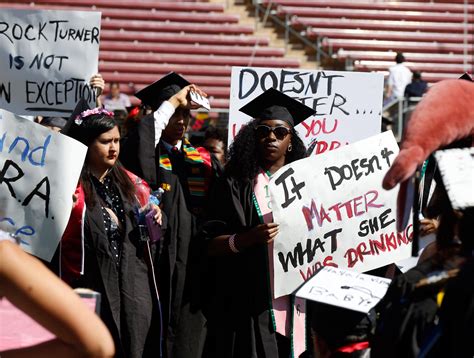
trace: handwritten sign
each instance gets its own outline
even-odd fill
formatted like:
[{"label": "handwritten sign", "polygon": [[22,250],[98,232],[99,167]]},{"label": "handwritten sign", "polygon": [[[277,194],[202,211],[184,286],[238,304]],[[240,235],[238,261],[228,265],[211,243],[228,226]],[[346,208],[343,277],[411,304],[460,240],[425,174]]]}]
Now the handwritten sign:
[{"label": "handwritten sign", "polygon": [[68,116],[82,96],[95,108],[95,97],[92,90],[88,84],[90,77],[98,71],[98,59],[101,12],[1,9],[0,18],[0,107],[20,115]]},{"label": "handwritten sign", "polygon": [[296,296],[302,298],[364,313],[368,313],[384,296],[390,284],[391,280],[386,278],[363,274],[332,267],[324,267],[319,271],[297,291]]},{"label": "handwritten sign", "polygon": [[449,199],[453,208],[459,210],[474,206],[474,192],[473,188],[474,178],[474,148],[454,148],[454,149],[435,151],[435,156],[440,170],[443,182],[448,194]]},{"label": "handwritten sign", "polygon": [[86,153],[87,147],[68,137],[50,130],[40,125],[6,111],[0,111],[0,229],[17,235],[24,250],[45,260],[50,261],[65,229],[71,212],[72,204],[72,196],[76,188]]},{"label": "handwritten sign", "polygon": [[319,154],[368,137],[380,133],[383,98],[383,75],[374,73],[366,73],[294,69],[290,70],[271,68],[232,67],[228,142],[230,144],[241,127],[252,118],[238,111],[241,107],[268,89],[272,87],[314,109],[317,113],[297,126],[296,129],[307,147],[316,142],[313,153]]},{"label": "handwritten sign", "polygon": [[274,261],[275,297],[290,294],[322,266],[330,266],[351,269],[361,273],[408,257],[411,253],[412,225],[407,226],[404,232],[396,232],[396,206],[397,190],[385,191],[381,185],[384,176],[398,152],[398,147],[392,132],[385,132],[381,134],[330,152],[300,160],[283,167],[273,175],[269,184],[274,221],[280,224],[280,234],[275,238],[273,255]]}]

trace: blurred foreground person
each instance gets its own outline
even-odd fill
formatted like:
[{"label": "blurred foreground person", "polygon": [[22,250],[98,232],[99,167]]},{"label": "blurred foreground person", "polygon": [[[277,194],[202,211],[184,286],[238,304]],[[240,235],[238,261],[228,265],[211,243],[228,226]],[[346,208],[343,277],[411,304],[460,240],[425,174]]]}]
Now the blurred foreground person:
[{"label": "blurred foreground person", "polygon": [[97,315],[81,301],[80,297],[35,258],[27,254],[15,243],[11,241],[6,233],[0,231],[0,299],[5,298],[55,335],[56,339],[29,347],[0,352],[1,358],[29,357],[33,358],[50,357],[112,357],[114,353],[114,346],[112,338],[106,327]]}]

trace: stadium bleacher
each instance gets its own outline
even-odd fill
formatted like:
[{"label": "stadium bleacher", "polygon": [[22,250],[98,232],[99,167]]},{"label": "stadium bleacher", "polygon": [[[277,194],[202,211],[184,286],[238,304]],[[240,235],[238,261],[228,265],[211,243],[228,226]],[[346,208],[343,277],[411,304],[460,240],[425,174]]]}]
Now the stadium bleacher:
[{"label": "stadium bleacher", "polygon": [[[285,48],[272,47],[269,38],[255,33],[255,26],[241,23],[239,15],[225,12],[225,2],[189,1],[123,0],[17,0],[0,2],[0,7],[54,9],[94,10],[102,12],[101,37],[99,70],[107,81],[118,81],[124,93],[131,94],[170,71],[175,70],[203,87],[211,97],[211,105],[215,108],[228,109],[231,66],[256,66],[298,68],[302,62],[298,59],[285,57]],[[358,0],[263,0],[264,6],[271,6],[275,14],[283,19],[289,19],[291,27],[301,33],[314,43],[318,41],[323,50],[341,63],[352,62],[354,70],[387,72],[397,51],[403,51],[409,68],[423,72],[423,78],[430,82],[457,77],[466,70],[472,71],[474,63],[474,5],[470,4],[465,7],[463,0],[447,1],[411,1],[407,2]],[[469,24],[466,28],[463,23],[466,17]]]},{"label": "stadium bleacher", "polygon": [[[239,15],[225,13],[224,2],[220,3],[183,1],[119,0],[18,0],[14,1],[1,1],[0,7],[19,8],[92,10],[102,12],[101,37],[99,61],[99,71],[107,82],[118,81],[122,92],[130,95],[172,70],[182,74],[189,80],[198,84],[209,94],[212,108],[227,109],[229,104],[230,80],[231,66],[267,66],[296,68],[300,66],[299,59],[286,59],[284,49],[271,47],[268,37],[255,35],[253,26],[239,23]],[[137,99],[133,97],[133,102],[138,103]]]},{"label": "stadium bleacher", "polygon": [[393,65],[396,51],[404,52],[408,68],[423,72],[423,78],[430,82],[434,82],[444,79],[457,77],[467,70],[472,73],[474,61],[474,5],[470,4],[465,6],[462,1],[437,2],[419,1],[402,2],[355,0],[357,1],[337,0],[329,2],[322,0],[263,0],[265,6],[273,6],[274,13],[281,18],[289,19],[291,26],[312,41],[319,41],[321,47],[334,58],[343,61],[350,60],[354,62],[354,69],[361,71],[378,71],[386,74],[389,67]]}]

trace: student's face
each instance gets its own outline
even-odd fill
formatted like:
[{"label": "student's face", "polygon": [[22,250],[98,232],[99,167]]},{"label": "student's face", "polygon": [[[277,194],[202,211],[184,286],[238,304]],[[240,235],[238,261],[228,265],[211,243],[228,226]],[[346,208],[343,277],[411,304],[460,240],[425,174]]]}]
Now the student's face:
[{"label": "student's face", "polygon": [[224,143],[220,140],[212,138],[209,138],[204,142],[203,147],[207,149],[210,153],[214,154],[217,159],[223,164],[225,163],[225,147]]},{"label": "student's face", "polygon": [[88,154],[88,163],[90,167],[94,169],[99,171],[106,170],[114,166],[118,158],[120,150],[120,135],[119,130],[116,125],[114,128],[108,131],[103,133],[98,137],[89,145]]},{"label": "student's face", "polygon": [[165,140],[171,144],[175,144],[178,140],[182,139],[185,133],[189,120],[190,115],[189,110],[178,108],[170,119],[168,124],[163,132],[163,136]]},{"label": "student's face", "polygon": [[[257,125],[256,132],[257,145],[260,156],[265,162],[273,163],[285,157],[289,146],[291,142],[291,128],[287,122],[279,120],[264,120]],[[274,128],[274,131],[270,131],[267,127]]]}]

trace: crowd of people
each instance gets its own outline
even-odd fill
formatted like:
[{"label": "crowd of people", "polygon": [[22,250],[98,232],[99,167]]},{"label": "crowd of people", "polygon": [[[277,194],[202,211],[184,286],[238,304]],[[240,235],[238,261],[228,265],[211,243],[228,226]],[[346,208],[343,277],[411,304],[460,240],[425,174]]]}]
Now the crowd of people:
[{"label": "crowd of people", "polygon": [[[125,111],[130,104],[118,94],[119,84],[110,83],[111,94],[103,99],[103,105],[91,109],[85,101],[80,101],[69,119],[46,117],[41,123],[86,145],[88,150],[74,198],[70,219],[50,268],[71,287],[88,288],[101,293],[100,320],[81,305],[78,298],[51,272],[12,244],[10,236],[0,242],[0,293],[52,331],[59,338],[30,349],[2,352],[1,357],[32,356],[91,356],[191,358],[379,357],[472,357],[474,351],[469,339],[474,332],[473,251],[473,207],[453,211],[440,173],[430,152],[445,147],[463,148],[472,146],[474,117],[468,106],[442,108],[463,115],[443,132],[433,130],[430,137],[440,139],[421,155],[405,154],[423,145],[427,135],[420,132],[422,122],[431,128],[434,108],[420,105],[411,120],[398,162],[387,175],[384,184],[387,189],[409,178],[399,173],[425,163],[422,181],[428,189],[420,206],[420,233],[436,235],[436,240],[425,251],[415,267],[403,275],[393,263],[371,273],[393,279],[386,296],[368,315],[322,304],[309,303],[306,315],[294,315],[294,296],[272,297],[273,279],[269,262],[274,238],[279,234],[279,224],[274,222],[266,188],[272,175],[285,165],[307,156],[307,150],[294,127],[316,112],[275,89],[269,89],[243,106],[240,111],[253,118],[238,133],[228,151],[225,142],[216,129],[207,130],[202,146],[194,146],[186,137],[192,109],[200,107],[190,99],[191,91],[206,96],[200,88],[174,72],[136,93],[143,105],[133,113],[133,125],[124,129],[116,111]],[[426,91],[418,73],[414,72],[412,85],[405,86],[412,74],[403,64],[403,56],[398,56],[389,81],[389,95],[394,97]],[[450,101],[457,90],[474,96],[473,84],[465,80],[437,84],[424,99],[439,108]],[[100,95],[106,84],[98,74],[90,81]],[[52,298],[45,303],[44,289],[50,291]]]}]

